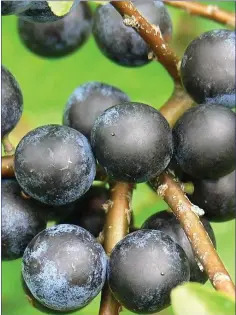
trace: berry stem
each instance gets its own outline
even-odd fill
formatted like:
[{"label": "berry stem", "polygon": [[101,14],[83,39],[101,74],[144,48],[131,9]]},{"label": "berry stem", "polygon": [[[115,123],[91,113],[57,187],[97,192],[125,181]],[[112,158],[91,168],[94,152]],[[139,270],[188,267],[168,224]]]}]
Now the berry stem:
[{"label": "berry stem", "polygon": [[168,45],[163,38],[159,28],[149,23],[140,13],[131,2],[127,1],[111,1],[111,3],[116,10],[120,13],[124,20],[125,26],[130,26],[138,32],[145,42],[149,45],[155,56],[155,57],[165,68],[176,83],[180,83],[181,81],[179,71],[179,59],[172,49]]},{"label": "berry stem", "polygon": [[[104,241],[103,245],[106,252],[109,257],[114,246],[128,234],[129,230],[129,226],[131,218],[131,214],[132,210],[131,205],[132,196],[134,185],[126,183],[115,182],[117,183],[111,183],[110,188],[110,200],[107,204],[107,211],[106,220],[103,233],[104,233]],[[107,282],[103,289],[102,294],[99,315],[118,315],[121,310],[120,304],[116,301],[111,292],[109,288]]]},{"label": "berry stem", "polygon": [[184,113],[187,110],[192,106],[193,102],[193,101],[190,97],[184,90],[180,84],[175,84],[174,90],[170,98],[169,99],[160,109],[161,114],[166,118],[169,123],[170,126],[173,127],[177,121]]},{"label": "berry stem", "polygon": [[14,155],[10,155],[8,156],[4,156],[2,157],[2,161],[1,172],[2,178],[10,178],[15,177],[14,168]]},{"label": "berry stem", "polygon": [[193,102],[189,95],[185,92],[182,86],[181,81],[179,70],[180,64],[180,60],[174,52],[168,45],[163,38],[159,28],[154,26],[147,21],[139,12],[134,6],[131,2],[117,1],[112,1],[111,3],[124,18],[124,23],[134,28],[151,48],[158,61],[163,65],[173,79],[175,83],[174,91],[170,98],[160,110],[169,123],[172,128],[176,122],[183,113],[192,106]]},{"label": "berry stem", "polygon": [[212,284],[215,289],[224,292],[235,299],[235,287],[225,267],[217,253],[211,241],[198,216],[194,211],[195,206],[191,203],[182,190],[180,185],[176,182],[172,176],[166,173],[162,173],[152,184],[156,187],[158,193],[167,203],[171,208],[174,214],[179,221],[187,236],[191,244],[193,251],[206,272]]},{"label": "berry stem", "polygon": [[14,154],[15,150],[14,146],[13,146],[8,137],[8,135],[7,135],[3,137],[2,140],[2,144],[4,148],[4,151],[6,155],[10,155],[9,156]]},{"label": "berry stem", "polygon": [[177,1],[163,0],[164,3],[170,6],[178,8],[183,9],[188,13],[192,15],[201,16],[219,23],[230,26],[234,28],[235,26],[235,16],[233,13],[225,11],[214,5],[207,5],[196,2],[186,1]]}]

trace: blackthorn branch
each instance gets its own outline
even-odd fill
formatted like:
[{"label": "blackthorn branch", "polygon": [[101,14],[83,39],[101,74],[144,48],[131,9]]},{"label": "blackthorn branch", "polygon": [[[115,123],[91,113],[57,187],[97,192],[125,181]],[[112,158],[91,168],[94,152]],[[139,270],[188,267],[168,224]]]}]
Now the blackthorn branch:
[{"label": "blackthorn branch", "polygon": [[195,207],[184,194],[179,184],[167,173],[162,173],[159,178],[152,183],[156,186],[159,193],[171,208],[176,217],[180,222],[191,244],[195,254],[204,268],[208,275],[209,279],[216,290],[222,291],[235,298],[235,288],[230,276],[224,266],[213,245],[198,216],[195,212]]},{"label": "blackthorn branch", "polygon": [[[183,228],[190,242],[200,267],[204,268],[213,286],[217,290],[222,291],[233,297],[235,296],[235,290],[234,285],[227,271],[224,266],[199,218],[203,211],[189,201],[185,194],[185,186],[177,181],[168,171],[163,173],[152,181],[152,184],[167,203]],[[167,102],[161,107],[160,111],[169,123],[170,127],[174,127],[177,121],[184,113],[188,109],[192,106],[194,102],[184,89],[181,83],[180,72],[181,63],[179,58],[166,42],[165,37],[157,26],[151,24],[144,18],[131,2],[119,1],[112,1],[111,3],[116,10],[121,14],[125,25],[133,28],[140,35],[150,48],[151,52],[149,55],[150,59],[160,62],[164,67],[172,78],[174,82],[174,89],[173,93]],[[110,182],[110,198],[104,206],[107,213],[105,225],[103,231],[98,237],[101,241],[108,256],[110,256],[111,252],[117,243],[125,237],[129,232],[129,228],[131,217],[131,202],[134,185],[132,184],[117,182]],[[235,26],[235,16],[228,12],[221,10],[215,6],[185,1],[173,1],[163,0],[168,5],[184,9],[190,14],[204,17],[229,26]],[[118,315],[121,310],[120,304],[116,301],[111,292],[107,283],[105,283],[102,293],[99,315]],[[9,142],[7,138],[3,138],[2,142],[7,155],[2,158],[2,176],[6,178],[15,177],[14,166],[14,149]],[[108,181],[108,177],[101,167],[97,167],[95,180]],[[22,193],[23,198],[28,199],[27,195]],[[54,15],[49,17],[54,19]]]},{"label": "blackthorn branch", "polygon": [[166,69],[174,80],[176,82],[180,82],[180,77],[178,69],[179,59],[171,48],[167,44],[163,38],[159,28],[152,25],[143,17],[131,2],[121,1],[112,1],[111,3],[124,18],[124,23],[128,26],[132,26],[149,45],[153,52],[156,58]]},{"label": "blackthorn branch", "polygon": [[[131,214],[132,210],[131,206],[132,194],[134,186],[131,184],[117,182],[115,183],[111,183],[110,192],[110,200],[107,204],[107,213],[105,225],[103,233],[104,233],[104,239],[103,246],[108,256],[109,256],[113,248],[129,231],[129,226],[131,218]],[[111,315],[119,314],[121,307],[112,295],[107,284],[107,282],[103,288],[99,314],[100,315]]]},{"label": "blackthorn branch", "polygon": [[[167,188],[163,196],[182,225],[192,245],[194,252],[199,259],[208,275],[213,285],[217,290],[221,290],[234,297],[235,293],[234,285],[224,266],[215,250],[207,233],[201,224],[197,215],[193,212],[192,205],[185,196],[180,186],[165,173],[163,173],[158,180],[159,185],[162,185]],[[179,59],[175,54],[168,46],[163,39],[159,30],[148,23],[144,17],[140,14],[131,2],[115,1],[110,2],[124,18],[124,22],[135,29],[150,46],[158,61],[164,66],[175,82],[175,89],[173,95],[160,110],[172,127],[178,119],[191,106],[193,102],[188,95],[184,91],[180,83],[179,67],[180,63]],[[180,196],[178,202],[183,203],[185,211],[181,211],[180,207],[176,205],[176,200],[171,196],[175,196],[176,190]],[[191,226],[196,226],[195,234],[189,229],[189,225],[185,221],[185,215],[179,215],[183,213],[190,218],[189,222]],[[182,99],[183,105],[178,107],[178,100]],[[209,255],[210,259],[205,259],[206,252]],[[198,237],[197,245],[193,237]]]},{"label": "blackthorn branch", "polygon": [[186,1],[177,1],[163,0],[166,4],[177,8],[181,8],[187,11],[187,13],[192,15],[201,16],[219,23],[224,24],[230,26],[234,28],[235,26],[235,14],[228,12],[218,8],[217,6],[213,5],[207,5],[196,2]]}]

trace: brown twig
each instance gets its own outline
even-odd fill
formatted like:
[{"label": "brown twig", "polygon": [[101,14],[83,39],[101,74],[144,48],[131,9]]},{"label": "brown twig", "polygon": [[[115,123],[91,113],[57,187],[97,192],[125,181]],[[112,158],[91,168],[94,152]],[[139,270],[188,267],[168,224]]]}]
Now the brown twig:
[{"label": "brown twig", "polygon": [[11,178],[15,177],[14,168],[14,155],[10,155],[12,156],[3,156],[2,159],[1,174],[3,178]]},{"label": "brown twig", "polygon": [[186,1],[177,1],[163,0],[164,3],[168,5],[178,8],[183,9],[189,13],[189,14],[204,17],[206,18],[222,24],[230,26],[234,28],[235,26],[235,14],[221,9],[219,9],[219,7],[215,5],[207,5],[196,2]]},{"label": "brown twig", "polygon": [[192,106],[193,102],[189,95],[185,92],[180,84],[175,84],[175,87],[173,93],[169,99],[160,109],[160,111],[165,118],[166,118],[169,123],[170,126],[173,127],[177,121],[184,113],[187,110]]},{"label": "brown twig", "polygon": [[235,298],[235,287],[228,273],[216,251],[212,243],[197,214],[200,209],[193,205],[185,195],[182,190],[179,184],[175,181],[171,175],[164,173],[159,176],[159,178],[152,183],[157,189],[158,194],[164,199],[171,208],[176,217],[179,221],[187,236],[190,242],[194,252],[199,261],[205,270],[212,284],[215,289],[223,292]]},{"label": "brown twig", "polygon": [[[231,295],[234,296],[234,286],[224,266],[215,250],[207,233],[201,224],[198,217],[192,210],[196,209],[185,196],[179,184],[170,178],[167,174],[163,173],[159,178],[160,185],[158,191],[164,191],[163,197],[172,209],[176,216],[180,222],[192,245],[194,252],[199,259],[208,275],[214,287]],[[144,17],[143,18],[131,2],[117,1],[112,1],[111,3],[123,17],[125,25],[133,27],[142,37],[150,47],[160,63],[164,66],[174,80],[175,84],[175,89],[171,97],[167,102],[160,110],[169,122],[172,127],[182,114],[191,106],[193,102],[183,89],[181,85],[179,70],[180,63],[178,58],[175,54],[164,41],[159,29],[148,23]],[[112,315],[118,313],[106,313],[100,312],[100,315]],[[161,188],[165,187],[166,191]]]},{"label": "brown twig", "polygon": [[150,47],[154,54],[156,58],[165,68],[169,73],[176,83],[180,83],[181,82],[179,73],[178,69],[179,59],[174,52],[164,40],[160,31],[159,27],[156,27],[148,22],[139,12],[131,2],[127,1],[112,1],[110,2],[119,13],[120,13],[124,20],[124,24],[127,26],[133,27],[140,35],[143,39]]},{"label": "brown twig", "polygon": [[[117,182],[111,184],[110,193],[111,191],[110,200],[107,204],[107,213],[105,225],[103,233],[104,233],[104,240],[103,245],[106,252],[108,256],[109,256],[113,248],[129,231],[129,226],[131,218],[131,206],[132,194],[134,186],[131,184]],[[121,310],[121,306],[115,299],[110,291],[107,282],[103,289],[102,294],[99,315],[118,315]]]},{"label": "brown twig", "polygon": [[111,3],[117,10],[121,14],[124,19],[125,24],[134,28],[146,42],[149,45],[157,59],[165,68],[174,80],[175,84],[174,92],[170,98],[160,110],[167,120],[172,127],[181,115],[188,109],[192,106],[193,102],[189,95],[185,92],[182,86],[179,72],[180,60],[177,56],[164,40],[162,36],[159,28],[152,25],[144,18],[134,6],[131,2],[117,1],[112,1]]}]

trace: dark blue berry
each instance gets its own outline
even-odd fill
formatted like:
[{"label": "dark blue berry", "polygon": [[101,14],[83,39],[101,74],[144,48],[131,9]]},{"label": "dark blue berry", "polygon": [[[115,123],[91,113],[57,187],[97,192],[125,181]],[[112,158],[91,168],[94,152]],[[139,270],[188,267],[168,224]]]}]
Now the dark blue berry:
[{"label": "dark blue berry", "polygon": [[51,227],[46,229],[37,235],[30,243],[24,252],[22,266],[22,274],[27,286],[32,294],[37,300],[48,308],[64,312],[84,307],[94,299],[100,292],[104,284],[106,275],[107,257],[102,247],[89,232],[82,228],[74,225],[64,224]]},{"label": "dark blue berry", "polygon": [[212,30],[202,34],[202,35],[192,41],[185,51],[181,65],[181,76],[183,84],[186,90],[197,103],[218,104],[230,107],[235,107],[236,102],[235,97],[236,90],[235,89],[235,31],[222,29],[220,30]]},{"label": "dark blue berry", "polygon": [[[173,213],[166,211],[162,211],[157,213],[156,213],[149,217],[143,224],[141,228],[144,229],[152,229],[156,230],[161,231],[167,234],[173,241],[181,246],[185,252],[188,258],[190,266],[190,281],[204,283],[209,279],[207,275],[197,261],[194,254],[190,243],[186,235],[179,222],[175,217]],[[209,222],[205,218],[201,218],[201,221],[204,226],[214,245],[216,248],[216,241],[214,233],[212,228]]]},{"label": "dark blue berry", "polygon": [[27,0],[21,1],[17,0],[13,1],[4,1],[2,0],[1,3],[1,15],[10,15],[19,13],[24,11],[30,7],[32,2],[32,0]]},{"label": "dark blue berry", "polygon": [[226,175],[235,170],[236,153],[235,148],[235,113],[228,108],[218,105],[213,105],[203,104],[205,105],[196,106],[188,110],[178,121],[173,130],[174,146],[174,155],[177,162],[183,171],[194,177],[201,179],[216,179]]},{"label": "dark blue berry", "polygon": [[194,189],[194,193],[188,197],[193,203],[197,205],[205,211],[205,217],[214,222],[222,222],[235,219],[236,213],[236,208],[235,193],[236,189],[235,184],[235,171],[223,177],[222,177],[217,180],[201,180],[193,179]]},{"label": "dark blue berry", "polygon": [[79,131],[85,135],[89,140],[92,128],[97,117],[104,111],[108,108],[121,103],[125,102],[130,101],[129,97],[123,92],[119,89],[110,85],[98,82],[88,82],[78,87],[72,94],[67,102],[63,117],[63,124],[73,128]]},{"label": "dark blue berry", "polygon": [[[93,33],[97,44],[103,54],[111,60],[119,64],[119,65],[132,67],[145,65],[150,61],[148,58],[149,48],[145,41],[140,36],[132,27],[125,25],[122,17],[110,3],[99,7],[97,9],[94,16]],[[133,1],[135,6],[140,12],[150,23],[160,27],[163,36],[168,39],[172,36],[172,23],[169,14],[162,1]]]},{"label": "dark blue berry", "polygon": [[119,181],[130,182],[144,182],[156,175],[159,175],[166,168],[170,161],[172,154],[172,133],[167,121],[157,110],[145,104],[127,102],[110,108],[103,112],[96,120],[92,132],[91,142],[95,154],[98,161],[110,176]]},{"label": "dark blue berry", "polygon": [[[54,13],[51,8],[48,2],[49,1],[45,1],[41,0],[43,1],[33,1],[28,9],[18,14],[20,18],[30,22],[36,22],[43,23],[56,21],[62,18],[63,18],[63,16],[59,16]],[[81,0],[74,0],[74,3],[69,12],[70,12],[77,6],[80,1]]]},{"label": "dark blue berry", "polygon": [[16,149],[15,156],[15,172],[16,178],[22,188],[27,194],[43,203],[56,206],[63,205],[70,203],[81,197],[91,186],[95,177],[96,166],[89,142],[81,133],[69,127],[57,125],[46,125],[35,129],[22,138]]},{"label": "dark blue berry", "polygon": [[160,231],[152,230],[139,230],[128,235],[116,245],[111,254],[108,269],[108,282],[111,290],[115,297],[124,307],[133,312],[140,314],[156,313],[170,305],[170,294],[172,289],[184,282],[189,280],[190,274],[190,269],[187,257],[183,249],[178,244],[174,243],[168,235]]},{"label": "dark blue berry", "polygon": [[18,22],[18,29],[21,40],[29,50],[38,55],[44,57],[61,57],[69,54],[75,51],[81,47],[89,37],[91,31],[92,17],[92,13],[89,5],[85,2],[81,2],[66,16],[54,22],[38,23],[26,21],[20,18]]},{"label": "dark blue berry", "polygon": [[35,205],[29,200],[24,199],[21,194],[21,188],[15,180],[3,180],[1,184],[2,184],[2,196],[1,219],[1,231],[2,253],[2,257],[4,260],[15,259],[20,258],[29,242],[41,231],[46,228],[46,221],[44,217],[40,214],[40,207]]},{"label": "dark blue berry", "polygon": [[2,137],[6,135],[13,130],[20,119],[22,115],[23,109],[23,98],[21,90],[18,83],[13,75],[3,66],[1,68],[2,81],[1,92],[1,135]]}]

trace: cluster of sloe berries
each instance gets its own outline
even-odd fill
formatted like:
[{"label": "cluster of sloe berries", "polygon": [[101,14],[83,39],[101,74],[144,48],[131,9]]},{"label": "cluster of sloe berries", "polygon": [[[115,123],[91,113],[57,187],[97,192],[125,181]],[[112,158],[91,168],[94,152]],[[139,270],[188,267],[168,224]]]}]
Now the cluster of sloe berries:
[{"label": "cluster of sloe berries", "polygon": [[[98,238],[105,224],[106,212],[102,205],[110,198],[107,186],[94,185],[96,170],[99,165],[111,180],[130,183],[142,183],[150,181],[169,168],[173,171],[181,182],[190,181],[194,184],[194,193],[188,196],[193,203],[203,209],[205,213],[201,220],[215,247],[217,243],[209,221],[221,222],[235,219],[235,114],[232,109],[235,105],[235,32],[221,29],[204,33],[190,43],[183,56],[180,69],[183,86],[196,104],[179,119],[172,130],[164,116],[150,105],[132,101],[127,94],[116,87],[100,82],[86,82],[74,90],[65,106],[61,124],[47,125],[36,128],[25,135],[17,145],[14,157],[15,179],[2,179],[2,253],[4,261],[22,257],[22,274],[26,285],[33,297],[43,305],[54,310],[67,312],[87,306],[100,292],[107,278],[111,292],[123,307],[139,314],[155,313],[169,306],[171,290],[183,282],[190,281],[205,283],[208,278],[195,257],[188,239],[174,215],[166,210],[156,213],[147,219],[140,228],[135,231],[133,217],[131,221],[130,233],[114,247],[110,257],[107,256]],[[52,11],[47,1],[2,1],[2,15],[16,14],[19,18],[18,26],[20,38],[29,50],[41,56],[53,58],[65,56],[82,46],[92,31],[98,47],[105,56],[121,66],[132,67],[143,66],[151,62],[148,58],[149,47],[133,29],[123,24],[122,18],[111,4],[99,6],[93,15],[87,2],[75,1],[69,13],[59,18]],[[22,116],[23,108],[23,94],[15,77],[6,67],[2,66],[2,139],[12,131]],[[172,33],[172,24],[170,16],[162,1],[134,1],[135,5],[150,23],[159,27],[165,40],[170,40]],[[55,225],[46,227],[53,220]]]}]

